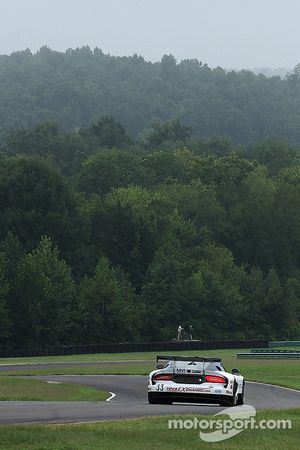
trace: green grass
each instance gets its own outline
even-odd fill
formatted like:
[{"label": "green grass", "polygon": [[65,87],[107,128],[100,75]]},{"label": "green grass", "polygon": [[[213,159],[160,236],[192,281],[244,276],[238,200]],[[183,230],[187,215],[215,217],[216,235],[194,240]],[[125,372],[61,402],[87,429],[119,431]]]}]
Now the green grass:
[{"label": "green grass", "polygon": [[[265,411],[257,413],[259,419],[291,419],[293,424],[292,430],[247,430],[235,437],[221,443],[207,444],[199,439],[197,430],[167,430],[167,417],[159,417],[135,420],[116,421],[85,425],[5,426],[0,427],[0,448],[7,450],[103,450],[110,450],[170,449],[174,450],[185,449],[210,449],[231,450],[256,449],[263,450],[288,448],[294,450],[300,448],[300,409],[281,411]],[[140,353],[84,355],[30,359],[31,364],[37,361],[42,363],[76,361],[84,362],[132,360],[136,362],[127,365],[120,363],[103,363],[95,366],[54,369],[25,370],[1,372],[1,375],[46,374],[146,374],[155,367],[156,352]],[[179,354],[221,356],[228,371],[238,366],[247,380],[258,381],[300,389],[300,361],[258,360],[236,360],[235,356],[237,352],[246,350],[216,350],[212,351],[191,351],[175,352]],[[109,395],[91,388],[74,385],[56,384],[48,384],[39,380],[21,379],[14,377],[0,377],[1,394],[0,399],[21,400],[105,400]],[[13,362],[28,362],[28,359],[24,359]],[[183,416],[186,419],[194,416]],[[162,352],[167,354],[172,352]]]},{"label": "green grass", "polygon": [[[0,364],[37,364],[41,363],[48,364],[46,363],[85,362],[116,361],[129,360],[154,360],[158,354],[167,355],[175,353],[171,351],[164,352],[141,352],[119,353],[109,353],[75,355],[51,356],[21,358],[0,358]],[[224,356],[230,356],[234,355],[238,352],[247,352],[247,349],[234,350],[230,349],[224,350],[201,350],[203,351],[196,350],[176,351],[176,354],[181,355],[208,355],[216,356],[220,354]]]},{"label": "green grass", "polygon": [[257,360],[247,361],[243,360],[238,362],[237,367],[239,367],[246,380],[268,383],[292,388],[300,390],[300,361],[296,360],[280,361],[282,360]]},{"label": "green grass", "polygon": [[65,384],[51,384],[41,380],[23,379],[15,377],[0,377],[0,401],[6,401],[10,400],[17,401],[102,401],[107,399],[111,394],[93,388],[75,385]]},{"label": "green grass", "polygon": [[145,375],[155,368],[155,363],[138,363],[125,365],[119,364],[103,363],[105,364],[98,365],[79,367],[64,368],[30,369],[32,368],[17,371],[11,370],[5,371],[1,371],[0,375],[9,376],[38,375],[112,375]]},{"label": "green grass", "polygon": [[[146,353],[126,353],[112,354],[90,355],[77,355],[70,357],[61,357],[60,362],[66,362],[71,360],[68,358],[77,358],[77,361],[84,362],[108,361],[109,362],[90,366],[65,368],[29,369],[14,371],[11,370],[0,372],[1,375],[68,375],[73,374],[86,375],[109,374],[145,375],[155,368],[155,358],[158,352],[148,352]],[[236,360],[236,353],[240,351],[248,351],[246,350],[229,349],[224,350],[198,351],[185,351],[177,352],[175,354],[220,356],[223,360],[226,368],[229,372],[234,367],[238,367],[247,380],[280,385],[300,390],[300,360]],[[37,358],[38,362],[50,363],[49,358]],[[134,362],[128,364],[123,364],[121,360],[130,360]],[[159,352],[166,355],[173,352]],[[109,363],[113,361],[121,361],[118,363]],[[32,357],[29,361],[36,362]]]},{"label": "green grass", "polygon": [[[282,430],[244,430],[239,435],[219,443],[206,443],[200,440],[198,436],[199,430],[169,430],[167,423],[170,418],[181,418],[178,416],[158,417],[152,418],[106,422],[82,425],[49,425],[25,426],[0,426],[0,448],[4,450],[139,450],[167,449],[178,450],[218,449],[223,450],[281,450],[285,448],[296,450],[300,449],[300,409],[293,410],[271,411],[258,412],[256,420],[264,420],[290,419],[292,423],[292,429]],[[192,419],[196,416],[184,416],[183,419]]]},{"label": "green grass", "polygon": [[[141,352],[119,353],[84,354],[80,355],[49,356],[20,358],[0,358],[0,364],[41,364],[54,363],[77,362],[90,362],[113,361],[136,360],[154,360],[157,354],[167,355],[175,352],[170,351],[164,352]],[[175,353],[179,355],[192,355],[196,356],[207,355],[226,357],[235,357],[237,353],[250,352],[250,349],[222,349],[220,350],[194,350],[176,351]],[[278,347],[278,349],[300,350],[300,347]]]}]

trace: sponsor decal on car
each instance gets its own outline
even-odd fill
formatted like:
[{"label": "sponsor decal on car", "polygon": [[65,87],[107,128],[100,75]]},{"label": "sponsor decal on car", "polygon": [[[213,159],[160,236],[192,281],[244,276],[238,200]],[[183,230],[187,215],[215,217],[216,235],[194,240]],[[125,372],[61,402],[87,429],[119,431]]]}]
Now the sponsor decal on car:
[{"label": "sponsor decal on car", "polygon": [[205,388],[187,387],[182,386],[178,387],[174,387],[168,386],[166,389],[167,391],[172,392],[211,392],[211,389],[209,388]]}]

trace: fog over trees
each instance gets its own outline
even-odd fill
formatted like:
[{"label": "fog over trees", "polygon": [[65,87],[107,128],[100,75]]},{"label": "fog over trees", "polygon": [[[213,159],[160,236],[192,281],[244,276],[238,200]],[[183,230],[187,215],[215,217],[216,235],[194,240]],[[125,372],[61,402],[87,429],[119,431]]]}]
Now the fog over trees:
[{"label": "fog over trees", "polygon": [[227,71],[219,67],[213,68],[195,59],[177,60],[171,55],[164,55],[160,62],[152,63],[137,55],[129,57],[116,57],[105,54],[98,48],[84,47],[64,52],[53,51],[44,45],[35,55],[29,49],[0,57],[0,116],[1,120],[0,139],[2,143],[17,129],[32,127],[42,122],[55,121],[60,131],[71,131],[92,126],[103,116],[112,116],[126,128],[127,133],[132,139],[142,141],[147,134],[147,128],[154,122],[163,122],[177,118],[184,124],[192,127],[192,138],[207,139],[213,136],[223,136],[238,144],[251,144],[265,139],[280,138],[297,147],[300,143],[300,98],[299,65],[284,78],[256,75],[250,71]]}]

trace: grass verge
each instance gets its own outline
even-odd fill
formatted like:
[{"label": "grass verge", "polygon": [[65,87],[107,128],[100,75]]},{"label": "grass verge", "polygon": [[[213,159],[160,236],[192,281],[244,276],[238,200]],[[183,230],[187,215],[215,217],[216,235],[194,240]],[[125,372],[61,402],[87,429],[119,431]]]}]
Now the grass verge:
[{"label": "grass verge", "polygon": [[109,393],[88,387],[61,383],[57,384],[48,383],[42,380],[22,379],[15,377],[0,377],[0,401],[6,401],[10,400],[17,401],[102,401],[107,399],[110,395]]},{"label": "grass verge", "polygon": [[[41,364],[56,363],[79,362],[95,362],[108,361],[145,360],[154,361],[157,355],[158,354],[167,355],[175,352],[170,351],[165,352],[141,352],[119,353],[111,353],[91,354],[75,355],[53,356],[34,357],[24,358],[0,358],[0,364]],[[220,352],[224,356],[235,356],[237,352],[247,352],[247,349],[242,349],[238,350],[232,349],[225,349],[220,350],[196,350],[176,351],[176,354],[181,355],[192,355],[196,356],[207,355],[217,356]]]},{"label": "grass verge", "polygon": [[[0,371],[0,375],[95,375],[108,374],[147,375],[155,366],[155,362],[156,352],[148,352],[146,353],[130,353],[91,355],[77,355],[78,362],[99,362],[99,364],[88,366],[82,366],[63,368],[58,367],[42,368],[36,369],[30,368],[15,370]],[[228,349],[224,350],[198,351],[187,351],[177,352],[175,354],[220,356],[225,364],[226,370],[230,371],[234,367],[238,367],[247,380],[275,384],[300,390],[300,360],[236,360],[236,352],[245,350]],[[37,358],[38,362],[44,363],[51,362],[47,359],[41,360],[41,358]],[[62,357],[61,362],[70,362],[67,357]],[[127,360],[133,361],[130,363],[121,363]],[[162,352],[162,354],[167,354],[171,352]],[[85,359],[89,357],[89,361]]]},{"label": "grass verge", "polygon": [[[0,365],[15,364],[43,364],[77,362],[84,362],[82,363],[108,361],[145,360],[154,361],[157,354],[167,355],[170,354],[175,353],[179,355],[192,355],[197,356],[206,355],[226,357],[235,358],[237,353],[249,352],[251,349],[222,349],[218,350],[190,350],[171,352],[173,351],[161,352],[141,352],[119,353],[84,354],[80,355],[49,356],[38,357],[0,358]],[[278,349],[300,350],[300,347],[281,347]]]},{"label": "grass verge", "polygon": [[[168,430],[168,419],[179,419],[179,416],[158,417],[134,420],[104,422],[95,424],[77,425],[59,425],[17,426],[1,426],[0,431],[0,448],[7,450],[97,450],[151,450],[155,449],[190,450],[202,449],[243,450],[253,449],[266,450],[281,450],[285,448],[296,450],[300,449],[300,409],[269,411],[258,412],[256,420],[278,420],[287,419],[292,421],[292,429],[256,430],[245,430],[233,438],[217,443],[207,443],[199,439],[199,430]],[[196,418],[201,419],[207,419],[207,416],[193,416],[183,416],[183,420]]]}]

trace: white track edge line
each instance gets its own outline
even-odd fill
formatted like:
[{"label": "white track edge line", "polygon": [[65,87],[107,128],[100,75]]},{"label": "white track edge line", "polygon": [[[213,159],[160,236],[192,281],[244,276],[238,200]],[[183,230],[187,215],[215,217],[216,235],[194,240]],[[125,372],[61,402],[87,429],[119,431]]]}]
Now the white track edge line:
[{"label": "white track edge line", "polygon": [[107,399],[106,398],[106,402],[108,402],[116,396],[116,394],[112,392],[108,392],[112,395]]},{"label": "white track edge line", "polygon": [[274,384],[260,382],[256,382],[250,381],[245,380],[246,383],[257,384],[259,384],[274,387],[291,391],[296,392],[299,394],[300,394],[300,390],[295,389],[282,386]]}]

